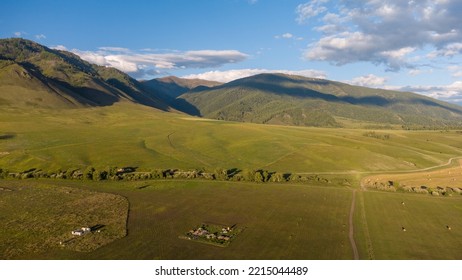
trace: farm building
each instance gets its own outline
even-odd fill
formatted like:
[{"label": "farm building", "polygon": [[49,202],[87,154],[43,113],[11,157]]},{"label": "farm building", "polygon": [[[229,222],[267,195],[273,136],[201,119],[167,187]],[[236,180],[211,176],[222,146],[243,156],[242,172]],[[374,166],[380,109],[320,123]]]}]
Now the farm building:
[{"label": "farm building", "polygon": [[71,231],[72,235],[78,236],[82,236],[92,231],[91,230],[89,227],[82,227],[82,228]]}]

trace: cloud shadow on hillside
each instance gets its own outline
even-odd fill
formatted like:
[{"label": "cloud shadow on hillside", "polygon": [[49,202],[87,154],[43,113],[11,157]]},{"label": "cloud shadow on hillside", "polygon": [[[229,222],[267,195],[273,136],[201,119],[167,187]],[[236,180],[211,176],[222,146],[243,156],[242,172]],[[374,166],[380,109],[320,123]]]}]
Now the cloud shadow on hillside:
[{"label": "cloud shadow on hillside", "polygon": [[[405,100],[398,100],[388,99],[381,96],[373,96],[373,95],[361,97],[347,96],[338,96],[331,94],[321,92],[296,85],[293,79],[279,75],[267,75],[263,74],[256,77],[246,78],[239,80],[220,86],[215,87],[214,89],[227,88],[234,86],[244,87],[256,90],[264,91],[279,95],[285,95],[297,98],[308,99],[318,99],[330,102],[345,103],[356,105],[366,105],[384,107],[390,106],[398,104],[419,105],[417,104],[442,108],[458,114],[462,114],[462,110],[450,107],[428,99],[423,98],[412,98]],[[325,86],[333,82],[325,80],[312,80],[310,81],[304,81],[301,83],[307,83],[316,84],[321,86]],[[284,84],[290,84],[290,86],[284,86]]]}]

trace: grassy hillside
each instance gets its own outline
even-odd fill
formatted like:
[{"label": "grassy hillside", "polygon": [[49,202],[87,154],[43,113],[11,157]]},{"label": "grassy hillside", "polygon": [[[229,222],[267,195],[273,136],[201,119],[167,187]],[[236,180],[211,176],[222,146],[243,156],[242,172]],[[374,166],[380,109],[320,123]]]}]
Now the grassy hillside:
[{"label": "grassy hillside", "polygon": [[217,82],[198,79],[186,79],[180,78],[173,76],[167,76],[169,77],[158,78],[146,81],[141,81],[141,84],[146,88],[148,92],[155,92],[156,95],[162,98],[163,101],[173,108],[191,115],[199,116],[200,114],[196,107],[187,102],[183,99],[178,99],[177,97],[193,89],[201,88],[204,89],[211,88],[219,85],[222,83]]},{"label": "grassy hillside", "polygon": [[35,109],[25,112],[21,109],[6,108],[0,112],[0,135],[5,136],[0,138],[0,168],[18,171],[38,168],[50,171],[59,169],[115,166],[134,166],[144,170],[155,168],[202,168],[215,170],[215,168],[262,169],[285,172],[334,172],[411,170],[439,164],[447,161],[450,157],[462,155],[462,144],[459,133],[452,131],[415,131],[383,130],[376,132],[369,130],[290,127],[228,122],[189,117],[179,114],[160,112],[151,108],[118,102],[115,106],[66,110]]},{"label": "grassy hillside", "polygon": [[55,108],[71,108],[91,106],[107,106],[122,101],[142,104],[168,111],[168,106],[153,93],[146,89],[138,82],[119,70],[98,66],[82,60],[77,56],[69,52],[50,49],[46,47],[31,41],[17,38],[0,40],[0,106]]},{"label": "grassy hillside", "polygon": [[180,78],[173,76],[167,76],[169,77],[158,78],[146,81],[142,81],[143,85],[154,90],[160,94],[173,98],[175,98],[195,88],[200,87],[206,87],[210,88],[223,84],[218,82],[198,79],[186,79]]},{"label": "grassy hillside", "polygon": [[429,127],[462,126],[462,107],[412,93],[391,91],[354,86],[332,81],[279,74],[261,74],[255,76],[241,79],[210,89],[197,89],[180,97],[198,108],[201,115],[209,118],[245,122],[310,126],[335,127],[372,126],[379,127]]}]

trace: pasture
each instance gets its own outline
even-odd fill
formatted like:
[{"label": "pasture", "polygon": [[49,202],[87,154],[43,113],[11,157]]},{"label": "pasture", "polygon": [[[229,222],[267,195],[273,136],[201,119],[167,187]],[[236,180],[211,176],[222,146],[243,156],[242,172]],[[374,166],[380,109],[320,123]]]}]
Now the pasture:
[{"label": "pasture", "polygon": [[[348,239],[348,218],[352,192],[345,188],[331,188],[278,184],[264,184],[194,181],[101,182],[53,181],[61,188],[76,188],[88,191],[95,190],[118,194],[127,198],[130,203],[127,236],[110,243],[92,252],[76,252],[60,248],[55,248],[42,253],[38,252],[32,254],[33,258],[58,259],[352,259],[352,252]],[[237,225],[242,231],[236,239],[226,248],[191,241],[178,238],[194,226],[205,223]],[[25,181],[33,188],[36,183],[33,179]],[[30,254],[24,252],[19,258],[31,258]],[[9,181],[0,181],[1,186]]]},{"label": "pasture", "polygon": [[413,170],[441,164],[451,157],[462,155],[462,142],[459,134],[453,131],[409,131],[391,130],[378,132],[389,136],[385,139],[370,137],[370,130],[352,129],[336,129],[264,125],[203,120],[178,114],[160,112],[150,108],[121,103],[110,107],[58,110],[32,109],[26,113],[22,109],[6,108],[0,112],[0,135],[9,135],[0,139],[0,168],[18,172],[34,168],[52,171],[91,166],[102,168],[109,166],[134,166],[142,170],[170,168],[190,169],[197,168],[213,170],[217,168],[260,169],[283,172],[315,173],[320,172],[356,172]]},{"label": "pasture", "polygon": [[[389,173],[382,179],[387,181],[391,173],[416,170],[443,164],[450,158],[462,156],[461,134],[456,131],[424,131],[341,129],[279,126],[204,120],[179,114],[161,112],[145,107],[120,103],[110,107],[63,110],[32,109],[27,112],[10,107],[0,112],[0,169],[19,172],[35,168],[50,171],[75,169],[133,166],[139,171],[168,168],[214,170],[218,168],[256,169],[321,176],[329,179],[331,183],[307,182],[299,185],[292,183],[252,183],[192,180],[160,180],[129,182],[60,180],[0,180],[2,209],[0,221],[9,226],[1,228],[0,243],[3,258],[44,259],[353,259],[353,251],[349,241],[349,216],[354,189],[356,193],[354,233],[360,259],[460,259],[461,231],[461,196],[437,197],[408,193],[392,193],[359,190],[360,177],[372,174]],[[228,247],[224,248],[177,238],[201,223],[221,225],[238,225],[243,231]],[[94,223],[108,225],[116,222],[118,230],[106,241],[85,239],[81,246],[55,246],[60,236],[77,227],[94,225],[87,218],[109,217],[107,221]],[[445,179],[445,172],[460,172],[460,167],[452,166],[455,170],[430,171],[432,182]],[[408,185],[413,180],[430,180],[422,175],[401,174],[409,177],[398,179]],[[80,205],[93,205],[75,212],[76,204],[69,194],[78,195]],[[122,228],[122,220],[127,221],[127,236],[119,239]]]},{"label": "pasture", "polygon": [[458,195],[462,193],[462,160],[452,160],[448,167],[438,168],[434,170],[430,170],[398,174],[384,174],[367,176],[361,180],[362,185],[366,187],[373,187],[379,185],[389,185],[391,181],[397,189],[412,192],[420,192],[424,190],[428,193],[435,191],[439,191],[445,194],[451,194]]},{"label": "pasture", "polygon": [[362,237],[367,229],[371,245],[371,249],[375,259],[413,259],[420,260],[431,259],[435,260],[444,259],[462,259],[462,219],[462,197],[434,197],[430,195],[369,191],[363,193],[366,216],[366,223],[361,224],[360,230]]},{"label": "pasture", "polygon": [[[35,182],[30,183],[25,181],[0,181],[0,202],[1,206],[0,219],[0,259],[31,258],[35,255],[47,254],[48,251],[57,249],[78,252],[93,251],[126,235],[126,226],[128,211],[128,203],[126,199],[117,195]],[[83,236],[72,236],[71,231],[82,227],[89,227],[92,231]]]},{"label": "pasture", "polygon": [[[49,189],[52,193],[42,194],[47,201],[47,206],[36,202],[20,211],[15,210],[17,205],[27,204],[29,200],[17,204],[7,203],[2,218],[11,228],[2,230],[3,252],[10,252],[2,258],[37,259],[353,259],[353,251],[348,238],[350,208],[352,200],[352,190],[348,187],[266,183],[266,184],[193,180],[173,180],[126,182],[84,182],[68,180],[2,180],[0,187],[27,186],[26,190]],[[436,197],[429,195],[372,191],[356,191],[356,200],[354,222],[354,236],[360,259],[461,259],[460,247],[462,243],[462,197]],[[77,250],[48,244],[47,249],[31,246],[17,246],[26,240],[31,244],[40,244],[44,237],[36,233],[37,225],[45,225],[54,212],[46,209],[64,209],[73,203],[62,204],[62,193],[101,193],[122,196],[128,200],[130,207],[127,225],[127,236],[109,242],[95,250]],[[242,231],[230,245],[225,248],[178,238],[201,223],[235,225]],[[70,228],[83,223],[74,216],[64,215],[66,234]],[[114,214],[123,209],[124,205],[111,208]],[[51,224],[53,228],[59,228],[56,221]],[[31,228],[30,234],[25,235],[26,228]],[[91,246],[93,241],[89,240],[85,246]],[[1,194],[4,202],[4,196],[7,190]],[[59,240],[53,238],[53,245]],[[49,236],[50,230],[44,234]]]},{"label": "pasture", "polygon": [[[360,210],[356,220],[361,229],[358,233],[358,237],[366,241],[362,246],[363,255],[373,258],[382,259],[462,259],[460,248],[462,244],[462,222],[460,218],[462,214],[462,200],[461,194],[462,180],[461,161],[454,159],[446,166],[415,172],[409,172],[374,175],[367,176],[361,180],[361,186],[365,188],[358,206]],[[374,187],[391,192],[374,191]]]}]

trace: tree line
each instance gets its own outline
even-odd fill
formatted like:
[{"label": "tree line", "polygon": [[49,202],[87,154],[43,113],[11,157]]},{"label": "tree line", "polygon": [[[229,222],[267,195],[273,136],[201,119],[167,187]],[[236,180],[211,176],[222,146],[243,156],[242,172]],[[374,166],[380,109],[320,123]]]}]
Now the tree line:
[{"label": "tree line", "polygon": [[24,179],[37,178],[78,180],[99,181],[130,181],[145,180],[168,179],[198,179],[228,181],[239,181],[263,183],[268,182],[311,182],[330,183],[328,179],[314,175],[304,176],[296,174],[277,172],[259,169],[257,170],[242,170],[235,168],[230,169],[218,168],[212,171],[207,171],[199,169],[188,170],[174,169],[155,169],[148,171],[138,171],[136,167],[115,167],[97,168],[90,166],[84,169],[72,168],[50,172],[35,168],[19,172],[12,172],[6,169],[0,169],[0,179]]}]

